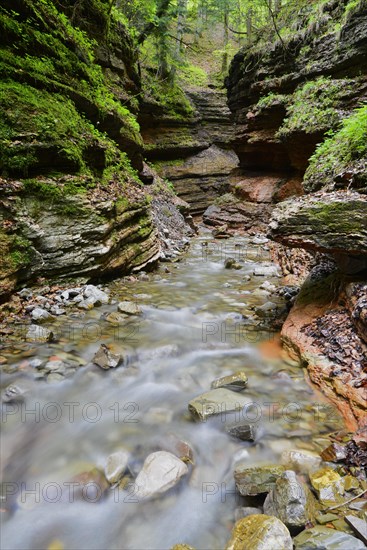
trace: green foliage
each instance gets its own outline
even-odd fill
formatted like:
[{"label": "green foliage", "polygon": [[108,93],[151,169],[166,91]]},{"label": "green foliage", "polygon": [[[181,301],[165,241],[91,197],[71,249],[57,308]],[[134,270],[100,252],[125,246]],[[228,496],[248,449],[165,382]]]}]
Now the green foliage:
[{"label": "green foliage", "polygon": [[310,163],[305,175],[305,184],[308,189],[313,190],[318,188],[325,183],[332,182],[335,176],[341,173],[361,164],[365,166],[367,158],[367,106],[363,106],[355,110],[352,115],[343,121],[341,129],[337,132],[330,132],[328,137],[323,143],[319,145],[316,151],[310,160]]},{"label": "green foliage", "polygon": [[182,90],[177,84],[159,80],[150,70],[144,71],[143,88],[144,92],[149,100],[152,100],[164,108],[165,113],[170,116],[179,120],[184,120],[191,117],[194,113],[194,110],[186,96]]},{"label": "green foliage", "polygon": [[278,137],[284,137],[294,132],[314,133],[337,127],[342,117],[343,113],[337,109],[341,98],[346,96],[350,92],[353,81],[347,80],[332,80],[329,78],[322,77],[316,80],[307,82],[303,85],[297,88],[287,108],[287,116],[277,134]]},{"label": "green foliage", "polygon": [[260,99],[256,105],[256,109],[259,111],[264,110],[276,105],[287,105],[289,102],[289,96],[281,94],[280,94],[271,93],[261,98]]}]

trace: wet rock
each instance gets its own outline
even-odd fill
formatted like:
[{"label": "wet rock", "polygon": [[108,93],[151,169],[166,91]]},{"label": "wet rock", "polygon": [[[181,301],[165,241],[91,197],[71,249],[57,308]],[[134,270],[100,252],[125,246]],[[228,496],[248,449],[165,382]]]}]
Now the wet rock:
[{"label": "wet rock", "polygon": [[312,515],[312,504],[310,491],[306,485],[297,479],[296,475],[292,470],[287,470],[276,480],[274,488],[271,489],[264,502],[264,513],[270,515],[275,516],[281,520],[288,528],[295,528],[304,527],[309,520],[310,522]]},{"label": "wet rock", "polygon": [[175,544],[177,545],[173,546],[171,550],[196,550],[193,547],[186,544]]},{"label": "wet rock", "polygon": [[123,360],[122,356],[112,353],[109,349],[105,344],[101,344],[93,359],[93,363],[97,365],[101,368],[106,370],[110,368],[114,368],[118,367]]},{"label": "wet rock", "polygon": [[190,401],[188,407],[189,411],[195,420],[205,421],[208,418],[214,415],[224,414],[236,411],[242,410],[244,406],[249,405],[252,401],[248,398],[224,388],[220,388],[202,394]]},{"label": "wet rock", "polygon": [[97,502],[103,498],[110,486],[105,477],[103,472],[97,468],[93,468],[92,470],[78,474],[72,478],[73,485],[73,496],[77,498],[82,499],[88,502]]},{"label": "wet rock", "polygon": [[121,313],[115,312],[110,312],[105,318],[105,320],[113,325],[120,325],[126,323],[126,316]]},{"label": "wet rock", "polygon": [[264,513],[263,512],[261,508],[251,507],[237,507],[235,511],[235,520],[236,522],[243,518],[253,515],[256,515]]},{"label": "wet rock", "polygon": [[46,310],[42,308],[38,307],[37,307],[32,310],[31,315],[33,321],[40,323],[49,322],[53,320],[53,316]]},{"label": "wet rock", "polygon": [[245,496],[251,496],[269,492],[275,485],[277,479],[281,476],[285,469],[281,466],[271,465],[265,465],[257,467],[253,467],[249,468],[245,465],[239,465],[235,470],[234,477],[238,491]]},{"label": "wet rock", "polygon": [[228,231],[228,226],[225,224],[221,226],[213,229],[212,232],[213,237],[219,239],[229,238],[231,235]]},{"label": "wet rock", "polygon": [[256,439],[257,430],[255,426],[250,424],[239,424],[237,425],[229,426],[225,429],[231,436],[243,441],[247,441],[254,442]]},{"label": "wet rock", "polygon": [[129,456],[129,452],[121,450],[110,455],[107,459],[106,465],[104,471],[106,478],[111,485],[117,483],[122,477],[126,470],[128,464]]},{"label": "wet rock", "polygon": [[2,401],[5,403],[18,402],[22,402],[25,398],[25,394],[29,391],[25,388],[17,384],[11,384],[2,392],[1,397]]},{"label": "wet rock", "polygon": [[240,264],[233,258],[227,258],[224,263],[225,270],[226,269],[233,269],[238,270],[242,268],[241,264]]},{"label": "wet rock", "polygon": [[274,277],[280,277],[279,271],[277,267],[272,265],[272,266],[261,265],[254,268],[253,273],[253,275],[257,276]]},{"label": "wet rock", "polygon": [[88,311],[94,308],[95,302],[94,298],[92,296],[91,298],[83,299],[78,302],[77,305],[78,308],[81,309]]},{"label": "wet rock", "polygon": [[241,391],[247,387],[248,379],[246,375],[243,371],[239,371],[235,373],[215,380],[211,384],[211,389],[225,388],[237,392]]},{"label": "wet rock", "polygon": [[286,526],[277,518],[261,514],[258,515],[252,515],[238,521],[235,525],[232,531],[232,535],[230,540],[226,546],[226,550],[243,550],[247,549],[256,550],[292,550],[293,546],[291,536]]},{"label": "wet rock", "polygon": [[130,315],[140,315],[142,312],[141,308],[135,303],[130,301],[123,301],[118,304],[118,311],[125,314]]},{"label": "wet rock", "polygon": [[318,526],[305,530],[295,537],[294,540],[295,550],[361,550],[365,549],[364,543],[353,536],[343,532],[328,528],[324,526]]},{"label": "wet rock", "polygon": [[26,341],[29,342],[35,342],[40,343],[45,342],[49,342],[53,340],[53,333],[48,329],[44,327],[42,327],[38,325],[30,325],[26,335]]},{"label": "wet rock", "polygon": [[286,466],[291,468],[299,472],[306,472],[308,473],[317,470],[320,466],[322,461],[319,455],[313,452],[305,450],[300,450],[296,449],[294,450],[288,450],[283,452],[281,456],[281,463]]},{"label": "wet rock", "polygon": [[1,355],[0,356],[0,365],[3,365],[7,363],[8,361],[6,357]]},{"label": "wet rock", "polygon": [[174,455],[165,451],[159,451],[149,455],[145,461],[142,469],[135,481],[135,497],[141,499],[150,498],[166,492],[177,484],[183,476],[188,473],[188,469],[185,463]]},{"label": "wet rock", "polygon": [[57,372],[61,374],[64,374],[67,368],[64,362],[60,360],[52,360],[47,362],[44,366],[44,370],[48,372]]},{"label": "wet rock", "polygon": [[92,301],[93,299],[94,306],[99,306],[103,304],[107,304],[109,301],[109,297],[107,293],[97,288],[96,286],[92,285],[88,285],[84,288],[83,293],[84,297]]},{"label": "wet rock", "polygon": [[344,492],[343,480],[338,473],[330,468],[325,467],[310,475],[310,480],[313,487],[317,492],[319,500],[324,504],[327,504],[341,501],[341,496]]},{"label": "wet rock", "polygon": [[346,524],[347,523],[348,524],[359,539],[367,546],[367,524],[366,519],[362,519],[352,515],[349,515],[345,517]]},{"label": "wet rock", "polygon": [[257,316],[261,318],[265,318],[274,317],[277,313],[277,304],[274,303],[269,301],[264,304],[260,306],[255,308],[255,312]]}]

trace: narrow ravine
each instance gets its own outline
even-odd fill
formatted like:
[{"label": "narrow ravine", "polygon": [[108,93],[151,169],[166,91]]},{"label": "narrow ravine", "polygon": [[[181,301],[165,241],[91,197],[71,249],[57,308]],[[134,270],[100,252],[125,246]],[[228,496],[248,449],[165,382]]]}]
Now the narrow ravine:
[{"label": "narrow ravine", "polygon": [[[269,463],[280,464],[282,452],[292,449],[320,452],[328,443],[325,434],[342,428],[342,421],[334,410],[305,380],[304,369],[281,350],[277,333],[269,329],[264,319],[255,314],[256,309],[270,302],[281,308],[284,304],[281,298],[267,290],[282,284],[271,261],[265,238],[233,237],[225,241],[214,240],[208,230],[202,230],[178,263],[161,264],[158,271],[115,281],[108,286],[112,303],[82,313],[70,310],[66,319],[51,327],[57,336],[55,343],[35,344],[14,341],[2,351],[9,363],[2,377],[3,389],[11,384],[24,390],[24,400],[3,404],[2,463],[4,481],[2,549],[34,550],[42,548],[152,550],[167,550],[177,543],[187,543],[198,549],[222,550],[229,538],[237,508],[247,505],[256,506],[256,497],[241,497],[235,490],[233,470],[240,463],[249,467]],[[185,459],[189,471],[173,489],[152,499],[138,499],[133,482],[149,454],[162,449]],[[220,403],[222,414],[212,416],[205,422],[195,422],[188,411],[188,403],[203,392],[209,391],[212,380],[242,370],[248,376],[248,387],[240,393],[231,392],[248,403],[240,412],[228,413],[225,403]],[[128,467],[123,480],[125,488],[109,487],[102,473],[108,456],[120,449],[128,453]],[[105,371],[91,363],[101,343],[124,357],[123,365]],[[134,301],[142,311],[117,327],[105,320],[121,300]],[[252,425],[256,434],[254,442],[244,442],[230,436],[225,430],[229,424],[240,421]],[[93,472],[90,476],[104,495],[97,503],[94,493],[80,495],[76,483],[81,482],[83,472]],[[59,381],[44,365],[59,360]],[[225,269],[224,264],[228,257],[234,258],[240,269]]]}]

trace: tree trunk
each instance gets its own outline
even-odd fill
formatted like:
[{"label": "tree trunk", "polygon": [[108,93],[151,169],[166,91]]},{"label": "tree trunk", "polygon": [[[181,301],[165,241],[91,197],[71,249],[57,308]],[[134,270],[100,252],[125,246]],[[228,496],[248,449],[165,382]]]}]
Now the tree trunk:
[{"label": "tree trunk", "polygon": [[223,47],[222,68],[222,72],[224,75],[227,71],[228,67],[228,49],[227,51],[229,40],[229,27],[228,29],[229,21],[229,9],[228,0],[225,0],[223,11],[224,38],[223,43]]}]

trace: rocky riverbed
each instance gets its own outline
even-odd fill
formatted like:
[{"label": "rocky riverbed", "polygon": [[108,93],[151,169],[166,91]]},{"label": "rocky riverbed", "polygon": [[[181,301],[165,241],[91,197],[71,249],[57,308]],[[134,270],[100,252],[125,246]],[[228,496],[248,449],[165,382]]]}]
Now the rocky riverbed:
[{"label": "rocky riverbed", "polygon": [[193,239],[189,252],[181,252],[174,263],[164,264],[154,273],[142,273],[106,284],[22,289],[5,308],[9,316],[2,330],[1,368],[3,429],[2,433],[3,519],[2,542],[3,548],[174,548],[243,548],[243,541],[253,541],[253,548],[293,548],[308,548],[320,544],[362,549],[366,453],[363,435],[351,437],[336,410],[310,387],[301,364],[281,350],[275,320],[294,298],[270,258],[269,242],[263,236],[216,239],[204,228],[200,236]]}]

